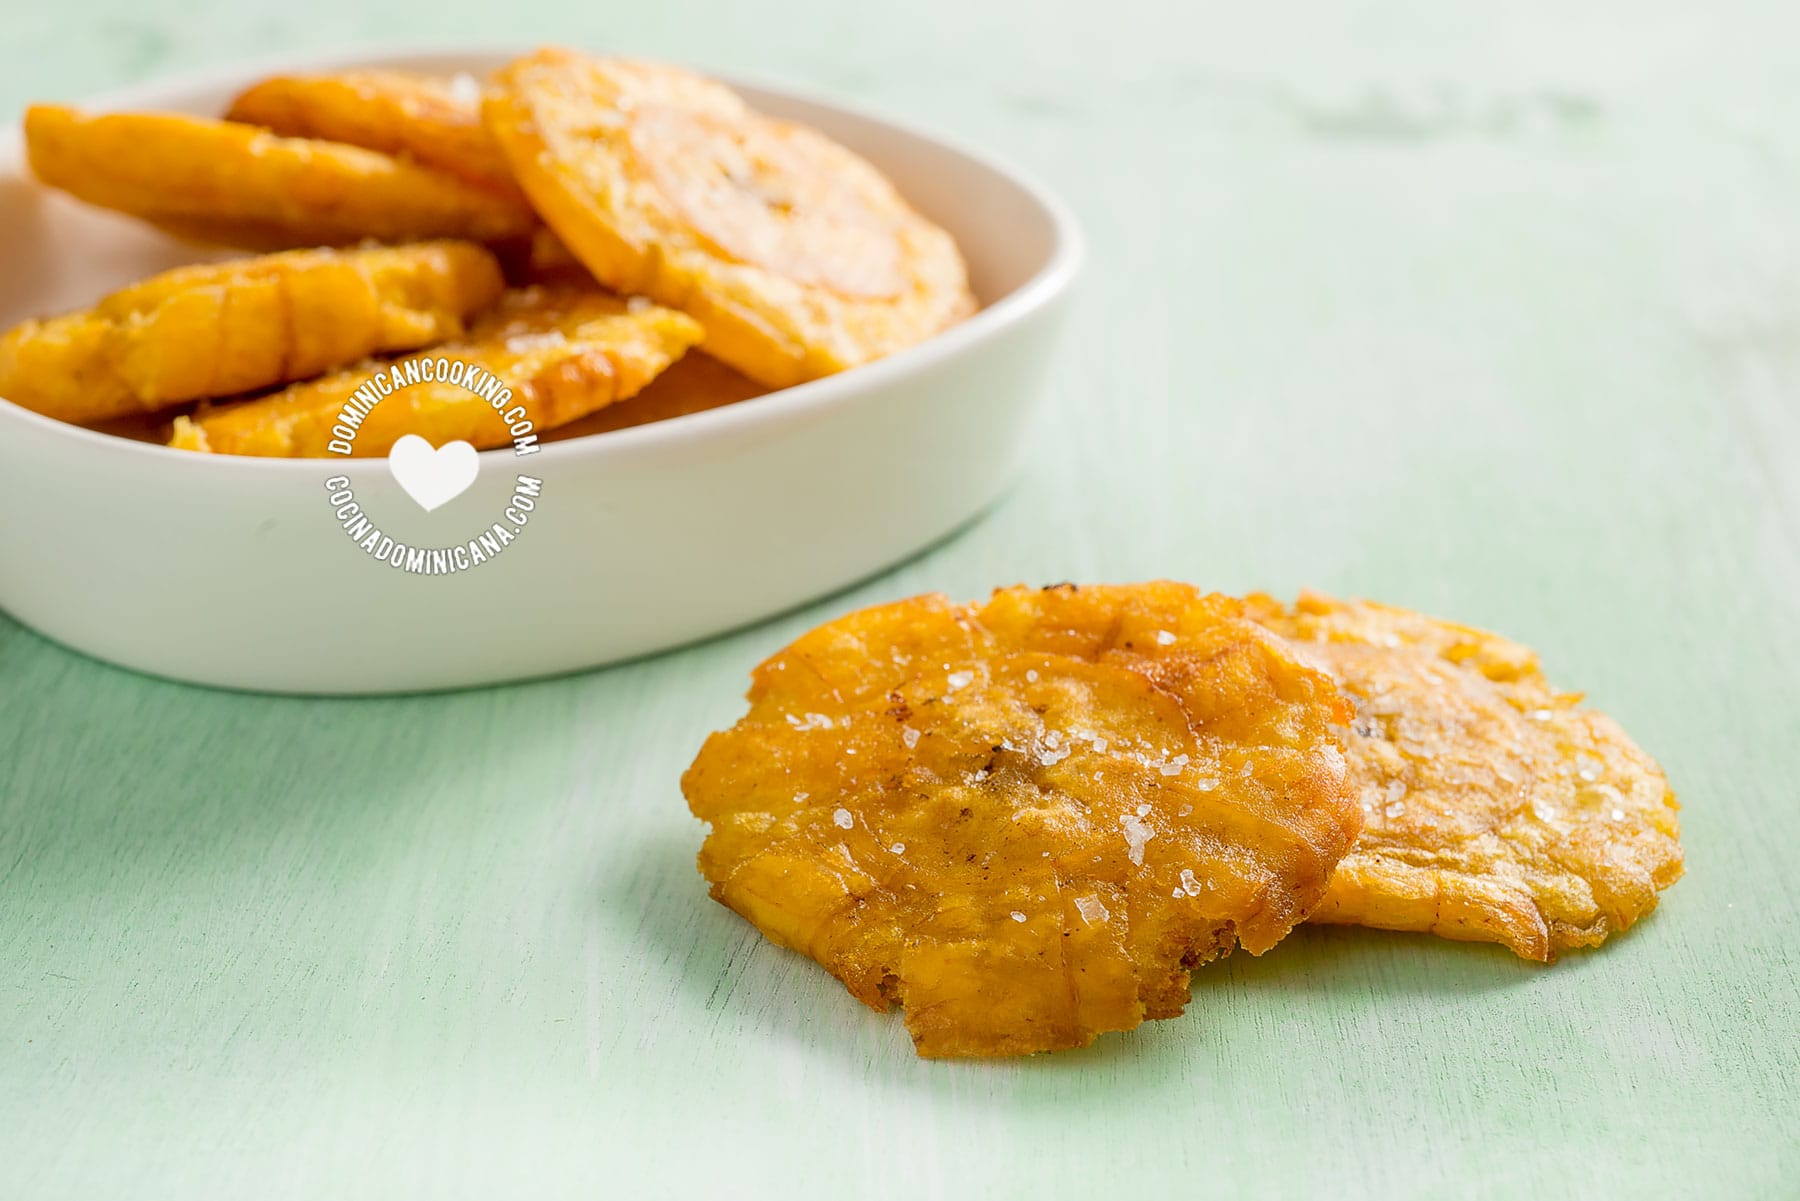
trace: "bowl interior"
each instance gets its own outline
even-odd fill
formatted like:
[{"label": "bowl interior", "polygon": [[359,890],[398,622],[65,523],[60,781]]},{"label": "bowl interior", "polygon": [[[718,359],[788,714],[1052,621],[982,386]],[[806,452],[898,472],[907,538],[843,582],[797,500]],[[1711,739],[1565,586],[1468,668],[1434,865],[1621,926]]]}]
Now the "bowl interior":
[{"label": "bowl interior", "polygon": [[[985,310],[1017,293],[1071,250],[1072,233],[1046,196],[1004,168],[917,131],[828,102],[762,86],[733,83],[755,107],[780,117],[810,124],[863,155],[886,173],[918,209],[953,233],[969,263],[972,287]],[[0,248],[10,268],[0,280],[0,326],[87,305],[108,291],[170,267],[243,253],[183,243],[133,219],[89,206],[35,184],[24,161],[22,140],[16,127],[0,137]],[[181,82],[143,86],[82,103],[93,110],[145,109],[218,115],[242,87],[274,69],[293,72],[378,65],[437,73],[486,73],[514,56],[505,51],[345,56],[265,67],[249,66]]]}]

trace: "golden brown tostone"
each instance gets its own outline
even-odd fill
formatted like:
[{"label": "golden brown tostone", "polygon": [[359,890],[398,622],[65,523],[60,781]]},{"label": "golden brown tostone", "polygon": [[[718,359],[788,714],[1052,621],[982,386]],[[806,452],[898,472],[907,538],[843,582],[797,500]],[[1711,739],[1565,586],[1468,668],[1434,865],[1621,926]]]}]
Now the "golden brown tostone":
[{"label": "golden brown tostone", "polygon": [[1351,776],[1365,814],[1364,832],[1338,868],[1324,903],[1310,920],[1433,933],[1449,938],[1502,943],[1527,960],[1549,961],[1561,950],[1596,945],[1650,911],[1683,870],[1675,797],[1659,767],[1605,714],[1579,708],[1580,695],[1558,691],[1545,680],[1533,651],[1493,634],[1368,602],[1343,602],[1308,594],[1289,609],[1268,597],[1249,598],[1250,613],[1340,676],[1359,709],[1349,748]]},{"label": "golden brown tostone", "polygon": [[472,242],[439,241],[346,250],[308,250],[178,268],[112,293],[87,310],[21,324],[0,336],[0,396],[65,422],[90,423],[154,412],[185,401],[234,395],[304,379],[378,353],[409,350],[461,335],[468,317],[493,303],[503,290],[500,270],[492,255]]},{"label": "golden brown tostone", "polygon": [[687,312],[705,327],[707,351],[767,387],[780,388],[851,367],[923,340],[973,311],[963,260],[951,236],[915,212],[873,166],[815,131],[758,114],[725,86],[674,67],[545,49],[502,68],[484,110],[488,127],[539,214],[598,281],[622,293],[642,295]]},{"label": "golden brown tostone", "polygon": [[505,196],[518,205],[525,205],[507,163],[482,123],[483,86],[472,77],[444,78],[397,71],[362,70],[309,75],[285,75],[266,78],[237,95],[226,113],[226,120],[259,126],[284,137],[318,139],[362,147],[429,166]]},{"label": "golden brown tostone", "polygon": [[24,129],[30,164],[38,179],[89,203],[139,217],[185,238],[262,250],[449,237],[487,242],[528,236],[538,223],[528,205],[421,163],[338,142],[280,136],[253,125],[171,113],[83,113],[65,106],[35,105],[26,112]]},{"label": "golden brown tostone", "polygon": [[682,781],[691,809],[713,827],[699,858],[714,895],[778,942],[814,957],[870,1007],[899,1004],[922,1056],[1010,1055],[1086,1045],[1099,1034],[1182,1012],[1191,969],[1240,943],[1256,954],[1274,945],[1315,906],[1361,822],[1336,733],[1351,714],[1332,680],[1240,614],[1238,602],[1167,582],[1130,586],[999,590],[986,604],[962,606],[932,595],[860,611],[816,629],[756,668],[747,717],[707,742]]},{"label": "golden brown tostone", "polygon": [[[511,290],[476,322],[465,339],[426,351],[420,357],[457,361],[484,369],[513,392],[510,404],[522,407],[537,431],[547,431],[635,395],[699,339],[699,326],[682,314],[650,305],[636,305],[591,288],[529,288]],[[170,445],[185,450],[274,457],[321,457],[327,455],[342,408],[362,384],[389,364],[375,360],[236,405],[203,406],[191,416],[176,419]],[[412,384],[380,401],[360,424],[353,444],[355,456],[382,456],[405,434],[418,434],[435,444],[464,439],[480,450],[510,442],[509,426],[489,400],[462,385],[432,382]]]}]

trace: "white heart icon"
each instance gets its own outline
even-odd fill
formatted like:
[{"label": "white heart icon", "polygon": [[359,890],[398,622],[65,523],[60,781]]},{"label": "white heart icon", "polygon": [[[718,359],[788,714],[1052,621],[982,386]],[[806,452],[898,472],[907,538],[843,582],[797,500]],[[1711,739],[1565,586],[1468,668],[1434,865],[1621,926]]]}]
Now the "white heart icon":
[{"label": "white heart icon", "polygon": [[423,437],[409,433],[396,441],[388,455],[389,470],[405,492],[428,513],[460,495],[473,484],[479,473],[479,455],[470,443],[460,440],[435,448]]}]

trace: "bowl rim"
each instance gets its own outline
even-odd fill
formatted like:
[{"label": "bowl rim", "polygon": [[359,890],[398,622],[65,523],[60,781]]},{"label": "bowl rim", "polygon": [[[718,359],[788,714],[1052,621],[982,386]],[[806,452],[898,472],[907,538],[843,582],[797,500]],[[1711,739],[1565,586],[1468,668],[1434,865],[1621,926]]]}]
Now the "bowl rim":
[{"label": "bowl rim", "polygon": [[[727,438],[746,427],[802,416],[876,393],[996,338],[1064,296],[1086,262],[1085,241],[1072,209],[1034,175],[1003,157],[856,102],[849,102],[809,86],[696,67],[729,86],[827,109],[892,130],[965,159],[1003,178],[1029,199],[1049,221],[1053,237],[1047,257],[1022,283],[947,330],[868,364],[716,408],[540,445],[544,461],[616,457]],[[170,103],[170,94],[233,87],[265,74],[404,65],[430,59],[513,58],[552,42],[401,41],[291,55],[260,56],[174,74],[105,91],[72,104],[101,111]],[[86,452],[136,457],[143,464],[186,462],[186,470],[315,474],[323,462],[354,480],[387,472],[383,457],[336,459],[205,455],[86,428],[40,414],[0,396],[0,425],[14,421],[48,439],[62,438]],[[0,169],[29,180],[20,123],[0,131]],[[481,458],[516,457],[510,446],[480,451]]]}]

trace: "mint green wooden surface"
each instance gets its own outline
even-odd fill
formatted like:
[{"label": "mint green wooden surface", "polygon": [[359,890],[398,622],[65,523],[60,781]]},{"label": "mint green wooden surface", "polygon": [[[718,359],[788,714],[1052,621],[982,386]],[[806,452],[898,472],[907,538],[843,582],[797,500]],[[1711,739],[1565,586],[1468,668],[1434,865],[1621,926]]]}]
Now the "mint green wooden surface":
[{"label": "mint green wooden surface", "polygon": [[[564,38],[814,84],[1002,149],[1064,191],[1089,229],[1093,257],[1026,475],[987,520],[915,562],[800,614],[659,659],[549,682],[437,697],[366,701],[271,700],[157,683],[80,658],[0,619],[0,1198],[341,1198],[1033,1196],[1800,1197],[1800,868],[1800,85],[1792,4],[1350,2],[1302,4],[786,3],[181,3],[87,0],[8,12],[0,107],[82,93],[237,56],[408,38]],[[1159,576],[1219,587],[1359,593],[1493,627],[1541,648],[1557,681],[1584,689],[1664,762],[1681,795],[1690,876],[1630,935],[1546,971],[1495,949],[1351,930],[1304,930],[1259,961],[1242,955],[1199,972],[1189,1014],[1074,1054],[992,1065],[915,1062],[898,1020],[868,1014],[810,962],[771,947],[703,894],[677,777],[707,730],[734,719],[750,665],[803,628],[851,606],[933,588],[969,598],[1000,582]]]}]

